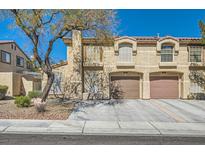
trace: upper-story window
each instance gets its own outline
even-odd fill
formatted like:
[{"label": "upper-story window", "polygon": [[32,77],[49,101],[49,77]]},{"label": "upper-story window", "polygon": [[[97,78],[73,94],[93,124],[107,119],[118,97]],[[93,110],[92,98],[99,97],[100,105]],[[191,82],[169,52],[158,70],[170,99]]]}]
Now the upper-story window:
[{"label": "upper-story window", "polygon": [[201,46],[191,46],[190,49],[189,55],[190,53],[189,58],[190,56],[189,61],[192,62],[201,62],[201,58],[202,48]]},{"label": "upper-story window", "polygon": [[133,51],[132,44],[124,43],[120,44],[119,45],[119,51],[118,62],[127,63],[132,62],[132,55]]},{"label": "upper-story window", "polygon": [[9,64],[11,64],[11,53],[5,51],[1,51],[1,62]]},{"label": "upper-story window", "polygon": [[161,48],[161,62],[173,62],[173,46],[169,45],[163,45]]},{"label": "upper-story window", "polygon": [[16,66],[23,67],[24,67],[24,58],[17,56],[16,57]]},{"label": "upper-story window", "polygon": [[11,48],[12,50],[16,50],[16,45],[15,44],[11,44]]}]

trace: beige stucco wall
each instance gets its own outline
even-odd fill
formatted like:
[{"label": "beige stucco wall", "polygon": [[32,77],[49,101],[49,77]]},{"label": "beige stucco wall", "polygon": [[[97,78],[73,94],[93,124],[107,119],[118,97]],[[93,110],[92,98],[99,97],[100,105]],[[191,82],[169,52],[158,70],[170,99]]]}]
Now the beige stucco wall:
[{"label": "beige stucco wall", "polygon": [[25,95],[27,95],[29,91],[33,91],[33,81],[28,79],[24,77],[22,77],[22,87],[23,85]]},{"label": "beige stucco wall", "polygon": [[13,96],[13,73],[11,72],[0,72],[0,85],[4,85],[8,86],[7,96],[8,95],[9,96]]},{"label": "beige stucco wall", "polygon": [[[22,71],[29,71],[31,70],[27,69],[27,61],[29,60],[28,58],[18,46],[16,43],[12,42],[8,42],[6,43],[0,43],[0,53],[1,55],[1,51],[5,51],[11,54],[11,63],[9,64],[1,62],[1,58],[0,61],[0,84],[2,85],[6,85],[9,87],[8,90],[7,95],[9,96],[13,96],[24,95],[28,94],[28,90],[29,91],[35,90],[33,88],[33,79],[28,75],[22,73]],[[24,58],[24,67],[22,67],[16,66],[16,56],[18,56]],[[11,46],[11,45],[13,45],[13,50]],[[16,45],[16,49],[15,51],[15,47]]]},{"label": "beige stucco wall", "polygon": [[[121,39],[116,40],[120,40],[120,43],[127,42],[135,45],[136,53],[133,53],[133,61],[131,65],[125,66],[119,65],[117,60],[118,56],[117,52],[118,46],[114,42],[114,45],[100,45],[103,50],[103,62],[101,67],[97,66],[84,67],[84,71],[89,70],[97,70],[105,73],[108,77],[111,75],[119,74],[123,75],[122,71],[123,72],[128,72],[127,75],[139,74],[140,78],[140,98],[145,99],[150,99],[150,76],[155,75],[178,76],[179,80],[178,82],[179,88],[179,94],[180,98],[186,99],[188,94],[190,93],[190,82],[189,75],[190,71],[189,68],[190,64],[189,59],[189,53],[187,44],[180,43],[178,39],[170,38],[158,40],[162,42],[148,43],[138,43],[136,40],[136,45],[133,41],[133,37],[129,42],[129,38]],[[170,43],[174,44],[175,53],[173,62],[169,63],[161,63],[160,54],[158,50],[160,43]],[[65,78],[73,74],[73,57],[74,59],[72,45],[67,48],[67,55],[68,59],[67,60],[68,64],[62,67],[54,68],[54,71],[59,71],[63,73]],[[102,84],[107,84],[107,89],[105,89],[106,96],[110,97],[109,96],[109,81]],[[82,49],[90,48],[85,43]],[[205,59],[205,55],[203,50],[202,56],[202,60]]]},{"label": "beige stucco wall", "polygon": [[[11,53],[11,64],[9,64],[1,62],[1,59],[0,62],[0,72],[14,72],[24,70],[28,70],[26,64],[26,62],[28,59],[18,46],[14,43],[7,43],[3,44],[0,44],[0,53],[2,49],[4,51],[5,51],[9,53]],[[24,67],[20,67],[16,66],[16,56],[20,56],[20,57],[24,58]],[[11,44],[13,44],[13,46],[16,46],[16,50],[15,50],[11,48]]]},{"label": "beige stucco wall", "polygon": [[5,85],[9,87],[8,88],[7,95],[10,96],[17,96],[21,94],[21,84],[22,86],[21,79],[22,78],[21,74],[17,73],[9,72],[0,72],[0,83],[1,85]]},{"label": "beige stucco wall", "polygon": [[[160,61],[160,54],[157,54],[156,49],[156,45],[152,45],[142,44],[143,45],[138,45],[137,49],[137,53],[136,56],[133,56],[133,60],[134,64],[132,67],[118,67],[117,60],[117,56],[115,55],[114,48],[112,47],[103,47],[104,51],[104,68],[103,68],[105,72],[132,72],[141,73],[141,92],[140,94],[141,98],[145,99],[149,99],[150,97],[150,77],[154,72],[166,72],[166,75],[174,75],[179,76],[180,81],[179,85],[180,91],[179,96],[182,98],[186,98],[189,93],[189,87],[190,81],[188,76],[189,74],[189,68],[188,55],[187,46],[184,46],[180,47],[178,55],[174,55],[174,62],[177,66],[172,68],[170,67],[159,67]],[[158,73],[158,76],[162,74]]]},{"label": "beige stucco wall", "polygon": [[29,91],[31,91],[35,90],[33,85],[35,81],[36,82],[41,82],[41,80],[37,80],[37,81],[29,76],[24,75],[20,73],[8,72],[0,72],[0,85],[4,85],[8,86],[7,96],[12,96],[27,95]]}]

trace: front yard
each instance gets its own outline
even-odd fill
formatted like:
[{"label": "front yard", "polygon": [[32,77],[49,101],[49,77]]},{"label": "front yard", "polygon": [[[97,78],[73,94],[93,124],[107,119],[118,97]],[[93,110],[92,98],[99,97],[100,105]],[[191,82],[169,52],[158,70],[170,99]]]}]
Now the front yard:
[{"label": "front yard", "polygon": [[66,104],[50,102],[48,102],[46,107],[46,111],[42,113],[38,113],[35,108],[33,104],[32,104],[28,107],[20,108],[15,105],[17,104],[14,104],[14,100],[1,100],[0,103],[0,119],[26,119],[51,120],[67,120],[74,106],[74,104],[70,103]]}]

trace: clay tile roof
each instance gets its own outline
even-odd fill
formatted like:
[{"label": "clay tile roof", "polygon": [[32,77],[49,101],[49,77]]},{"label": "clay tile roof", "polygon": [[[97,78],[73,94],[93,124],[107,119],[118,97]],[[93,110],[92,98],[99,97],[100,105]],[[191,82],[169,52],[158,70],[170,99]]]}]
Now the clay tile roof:
[{"label": "clay tile roof", "polygon": [[151,36],[142,36],[140,37],[135,37],[137,41],[138,40],[158,40],[159,38]]},{"label": "clay tile roof", "polygon": [[[166,36],[160,36],[162,37],[154,36],[115,36],[113,37],[115,41],[116,40],[123,38],[121,39],[128,38],[133,38],[131,39],[141,42],[139,41],[146,42],[155,42],[161,40],[161,39],[172,38],[182,42],[186,42],[190,43],[191,42],[195,43],[198,42],[198,44],[201,39],[200,37],[182,37]],[[85,41],[89,42],[93,40],[95,40],[95,38],[90,38],[86,37],[88,38],[83,38],[83,41],[87,42]],[[71,38],[64,38],[64,42],[67,41],[67,43],[71,43],[72,42]]]},{"label": "clay tile roof", "polygon": [[200,40],[202,38],[196,37],[180,37],[177,39],[182,40]]}]

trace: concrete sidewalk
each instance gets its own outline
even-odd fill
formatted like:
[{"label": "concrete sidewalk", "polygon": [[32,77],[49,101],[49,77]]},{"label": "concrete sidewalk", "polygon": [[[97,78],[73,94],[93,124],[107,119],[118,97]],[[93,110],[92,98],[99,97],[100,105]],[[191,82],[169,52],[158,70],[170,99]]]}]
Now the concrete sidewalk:
[{"label": "concrete sidewalk", "polygon": [[129,121],[125,122],[115,121],[74,121],[70,120],[64,121],[42,120],[0,120],[0,134],[53,134],[76,135],[105,135],[128,136],[196,136],[205,137],[205,123],[185,123],[163,122],[137,122]]}]

